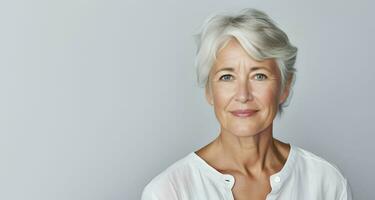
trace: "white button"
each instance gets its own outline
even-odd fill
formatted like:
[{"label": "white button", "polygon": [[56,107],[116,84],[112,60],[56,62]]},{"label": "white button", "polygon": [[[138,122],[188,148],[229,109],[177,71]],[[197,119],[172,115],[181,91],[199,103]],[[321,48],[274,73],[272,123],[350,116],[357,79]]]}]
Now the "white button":
[{"label": "white button", "polygon": [[278,183],[278,182],[282,181],[281,180],[279,176],[276,176],[274,180],[274,181]]},{"label": "white button", "polygon": [[228,174],[225,174],[223,178],[225,179],[223,179],[228,187],[231,188],[233,187],[235,180],[233,176]]},{"label": "white button", "polygon": [[229,183],[233,181],[233,179],[234,179],[232,175],[226,174],[224,175],[224,179],[226,182],[230,182]]}]

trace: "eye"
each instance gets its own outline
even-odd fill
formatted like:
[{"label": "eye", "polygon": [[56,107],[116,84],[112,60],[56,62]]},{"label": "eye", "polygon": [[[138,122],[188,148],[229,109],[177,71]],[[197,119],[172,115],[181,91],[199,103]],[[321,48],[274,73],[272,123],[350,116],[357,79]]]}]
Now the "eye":
[{"label": "eye", "polygon": [[259,73],[255,75],[255,79],[258,80],[263,80],[267,79],[267,76],[263,74]]},{"label": "eye", "polygon": [[233,78],[233,76],[229,74],[226,74],[222,76],[221,75],[220,80],[227,81],[234,79]]}]

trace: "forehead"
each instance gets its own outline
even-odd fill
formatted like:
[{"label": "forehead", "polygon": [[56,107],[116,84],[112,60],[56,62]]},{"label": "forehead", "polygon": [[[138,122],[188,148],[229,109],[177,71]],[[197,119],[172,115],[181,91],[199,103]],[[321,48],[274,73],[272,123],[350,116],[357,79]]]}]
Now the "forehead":
[{"label": "forehead", "polygon": [[219,50],[213,67],[217,69],[219,69],[225,67],[237,67],[241,65],[244,65],[250,67],[258,67],[260,66],[268,68],[271,70],[275,70],[276,66],[277,66],[275,60],[273,59],[268,59],[260,61],[253,59],[246,51],[236,39],[232,39],[227,42],[227,44],[220,50]]}]

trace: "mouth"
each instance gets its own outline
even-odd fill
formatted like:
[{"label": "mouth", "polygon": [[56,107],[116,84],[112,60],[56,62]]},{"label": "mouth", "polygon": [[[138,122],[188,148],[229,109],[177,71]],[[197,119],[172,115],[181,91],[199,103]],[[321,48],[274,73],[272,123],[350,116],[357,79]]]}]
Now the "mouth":
[{"label": "mouth", "polygon": [[247,109],[245,110],[239,110],[231,111],[232,114],[237,117],[249,117],[255,114],[258,110],[255,110]]}]

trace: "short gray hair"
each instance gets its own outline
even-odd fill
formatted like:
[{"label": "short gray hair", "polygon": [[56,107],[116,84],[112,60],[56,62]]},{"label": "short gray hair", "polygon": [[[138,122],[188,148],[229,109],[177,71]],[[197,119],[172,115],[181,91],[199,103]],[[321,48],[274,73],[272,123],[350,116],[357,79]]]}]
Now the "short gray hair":
[{"label": "short gray hair", "polygon": [[[238,14],[233,14],[217,13],[208,17],[203,24],[198,34],[195,35],[197,46],[195,65],[197,69],[197,77],[199,86],[205,87],[208,80],[210,71],[215,60],[217,52],[227,44],[230,39],[235,38],[250,56],[256,60],[275,59],[281,73],[281,81],[282,91],[284,90],[288,80],[292,82],[290,84],[291,89],[295,81],[295,74],[296,70],[294,66],[296,60],[297,48],[291,44],[287,36],[267,14],[259,10],[250,8],[241,10]],[[289,104],[291,93],[287,100],[279,106],[279,114],[281,114],[283,108]]]}]

